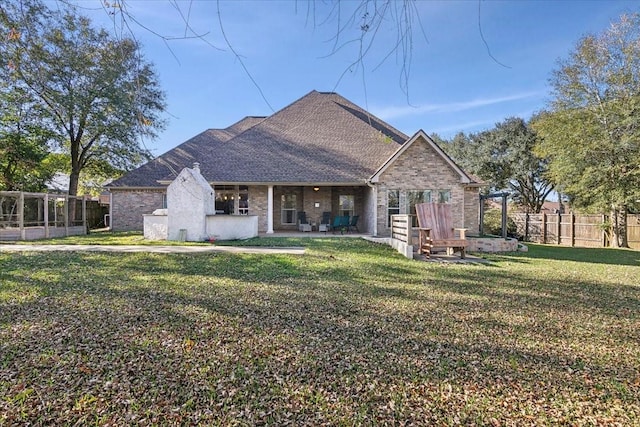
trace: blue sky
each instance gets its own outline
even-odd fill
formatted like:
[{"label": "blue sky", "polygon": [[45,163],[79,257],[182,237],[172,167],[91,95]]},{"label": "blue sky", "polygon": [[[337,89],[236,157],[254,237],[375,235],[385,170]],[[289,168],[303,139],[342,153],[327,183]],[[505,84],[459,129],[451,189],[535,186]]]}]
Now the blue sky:
[{"label": "blue sky", "polygon": [[[414,17],[408,95],[402,89],[402,59],[389,54],[397,40],[393,25],[383,26],[362,63],[350,68],[358,54],[358,43],[347,43],[334,53],[337,22],[333,3],[308,0],[289,1],[127,0],[128,10],[149,31],[131,21],[129,28],[143,45],[146,58],[154,63],[167,99],[169,125],[156,141],[146,141],[147,148],[159,155],[206,129],[227,127],[247,115],[264,116],[283,108],[312,90],[335,91],[410,135],[420,129],[449,138],[461,131],[468,133],[490,128],[507,117],[518,116],[526,119],[544,107],[549,98],[548,79],[559,58],[566,57],[582,35],[602,31],[623,13],[640,11],[638,1],[417,1]],[[76,1],[95,22],[117,32],[124,31],[118,19],[116,29],[98,0]],[[164,40],[149,30],[166,37],[179,38],[191,34],[181,16],[187,16],[191,29],[203,38]],[[341,16],[343,23],[359,2],[342,1]],[[218,12],[226,35],[234,50],[241,56],[242,64],[228,47],[221,30]],[[358,36],[358,31],[345,31],[339,45]],[[249,78],[242,65],[246,67],[260,89]]]}]

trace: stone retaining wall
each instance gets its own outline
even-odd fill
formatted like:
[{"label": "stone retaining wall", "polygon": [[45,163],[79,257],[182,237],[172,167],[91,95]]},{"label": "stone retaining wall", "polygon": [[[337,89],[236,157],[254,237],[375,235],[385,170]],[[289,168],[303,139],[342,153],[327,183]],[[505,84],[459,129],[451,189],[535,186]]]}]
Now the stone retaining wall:
[{"label": "stone retaining wall", "polygon": [[498,238],[492,238],[470,237],[466,240],[470,241],[466,251],[473,252],[512,252],[518,250],[518,240],[509,238],[508,239]]}]

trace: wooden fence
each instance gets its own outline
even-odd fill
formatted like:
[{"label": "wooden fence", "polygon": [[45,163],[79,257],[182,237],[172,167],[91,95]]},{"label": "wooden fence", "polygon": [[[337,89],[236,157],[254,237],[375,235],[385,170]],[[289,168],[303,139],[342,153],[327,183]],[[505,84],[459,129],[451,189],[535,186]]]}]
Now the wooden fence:
[{"label": "wooden fence", "polygon": [[[552,214],[535,214],[517,213],[509,215],[516,223],[518,235],[522,236],[524,240],[538,243],[555,244],[567,246],[590,247],[609,247],[608,237],[603,225],[607,220],[607,216],[603,215]],[[627,232],[629,247],[640,250],[640,215],[627,215]]]}]

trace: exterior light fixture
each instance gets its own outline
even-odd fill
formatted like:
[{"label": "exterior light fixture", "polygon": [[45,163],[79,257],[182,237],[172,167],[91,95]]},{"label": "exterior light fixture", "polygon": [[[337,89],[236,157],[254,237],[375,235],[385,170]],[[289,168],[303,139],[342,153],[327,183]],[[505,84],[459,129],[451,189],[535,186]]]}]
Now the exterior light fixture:
[{"label": "exterior light fixture", "polygon": [[316,186],[317,187],[313,187],[313,191],[318,192],[320,188]]}]

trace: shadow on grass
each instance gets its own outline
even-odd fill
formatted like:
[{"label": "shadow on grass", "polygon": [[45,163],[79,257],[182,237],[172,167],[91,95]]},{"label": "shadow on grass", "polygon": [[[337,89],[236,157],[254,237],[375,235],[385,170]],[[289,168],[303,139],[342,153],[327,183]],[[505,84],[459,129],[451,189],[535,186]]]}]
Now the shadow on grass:
[{"label": "shadow on grass", "polygon": [[[113,254],[75,253],[0,255],[0,280],[38,290],[41,296],[22,303],[0,303],[1,332],[23,334],[3,343],[4,360],[0,367],[0,378],[7,378],[6,387],[17,387],[26,379],[51,402],[64,406],[70,393],[89,393],[110,402],[135,401],[153,414],[189,416],[182,408],[187,403],[200,410],[226,404],[246,411],[287,413],[294,399],[307,417],[317,413],[329,420],[331,411],[344,414],[345,419],[333,419],[333,424],[346,424],[362,411],[373,419],[383,413],[379,405],[416,390],[428,401],[406,399],[396,405],[408,411],[396,420],[426,422],[417,415],[429,403],[445,414],[456,416],[466,409],[467,392],[477,402],[470,414],[487,425],[486,415],[517,417],[540,400],[561,402],[564,395],[589,403],[591,409],[605,413],[612,400],[633,401],[637,367],[615,351],[637,352],[637,329],[640,304],[638,286],[610,285],[606,277],[586,279],[560,271],[556,276],[537,277],[543,266],[496,267],[444,265],[406,261],[387,247],[361,242],[350,242],[312,243],[306,256],[231,254]],[[596,324],[589,345],[611,349],[610,359],[599,358],[582,351],[579,328],[587,313]],[[333,401],[325,412],[303,391],[326,393]],[[132,384],[119,395],[103,386],[115,376]],[[625,320],[631,328],[602,338],[608,323]],[[114,403],[109,414],[136,411],[129,404]],[[537,246],[519,259],[548,259]],[[464,389],[464,400],[444,399],[440,387],[445,387],[444,398]],[[235,400],[226,400],[222,393],[232,389],[238,391]],[[12,372],[31,372],[34,378],[15,376]],[[53,386],[46,383],[53,373],[59,378]],[[506,408],[501,415],[482,408]],[[503,399],[512,393],[523,401]],[[585,381],[596,382],[597,394]],[[462,423],[473,424],[474,418],[462,419]],[[156,393],[149,400],[144,392]],[[533,422],[521,417],[520,424]]]},{"label": "shadow on grass", "polygon": [[[602,248],[583,248],[560,246],[533,244],[526,243],[530,250],[527,252],[520,252],[508,255],[509,258],[515,261],[519,259],[525,260],[530,259],[538,259],[561,260],[580,262],[601,264],[620,265],[640,266],[640,251],[636,251],[628,249]],[[495,256],[500,258],[500,255]]]}]

